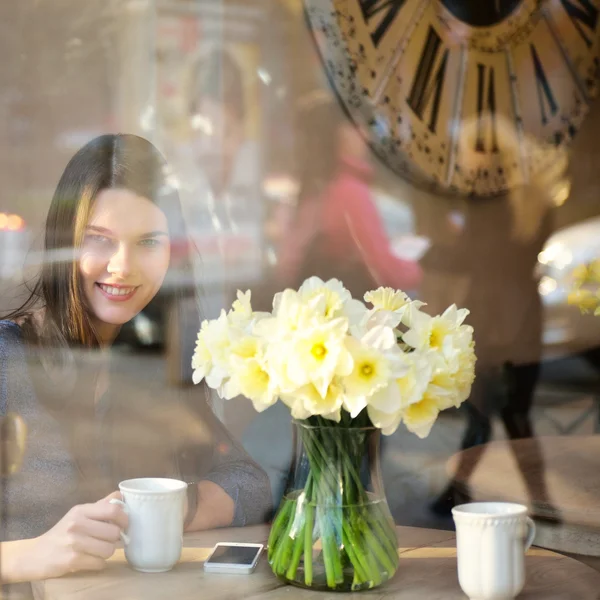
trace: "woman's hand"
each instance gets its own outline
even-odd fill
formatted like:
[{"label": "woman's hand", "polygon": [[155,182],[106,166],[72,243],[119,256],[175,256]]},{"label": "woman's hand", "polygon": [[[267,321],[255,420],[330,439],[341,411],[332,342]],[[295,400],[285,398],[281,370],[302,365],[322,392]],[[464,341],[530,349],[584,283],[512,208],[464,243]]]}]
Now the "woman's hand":
[{"label": "woman's hand", "polygon": [[128,517],[120,506],[108,503],[111,498],[121,498],[120,493],[116,492],[95,503],[75,506],[49,531],[32,541],[31,552],[27,559],[32,570],[30,580],[52,578],[79,571],[88,570],[98,571],[105,567],[105,562],[114,552],[122,530],[127,529]]}]

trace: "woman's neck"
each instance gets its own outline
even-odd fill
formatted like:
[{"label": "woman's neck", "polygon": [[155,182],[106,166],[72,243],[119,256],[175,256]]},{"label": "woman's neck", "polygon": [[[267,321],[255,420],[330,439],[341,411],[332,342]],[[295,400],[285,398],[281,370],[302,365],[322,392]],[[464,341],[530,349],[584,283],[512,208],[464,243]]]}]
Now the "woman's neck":
[{"label": "woman's neck", "polygon": [[111,324],[105,323],[94,319],[94,328],[97,334],[99,343],[102,348],[109,348],[113,343],[117,336],[119,332],[121,327]]}]

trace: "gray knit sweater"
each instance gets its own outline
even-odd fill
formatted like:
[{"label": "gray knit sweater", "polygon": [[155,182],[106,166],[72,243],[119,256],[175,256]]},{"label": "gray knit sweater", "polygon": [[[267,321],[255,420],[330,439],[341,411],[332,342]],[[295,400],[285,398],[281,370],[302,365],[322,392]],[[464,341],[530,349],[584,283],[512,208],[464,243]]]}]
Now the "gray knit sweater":
[{"label": "gray knit sweater", "polygon": [[[42,386],[33,382],[29,349],[19,326],[9,321],[0,321],[0,416],[9,410],[22,415],[28,427],[27,447],[21,471],[9,480],[7,492],[8,517],[5,530],[6,539],[20,539],[37,536],[49,529],[73,506],[83,501],[90,501],[90,488],[107,494],[114,490],[124,472],[130,477],[143,476],[180,477],[188,481],[210,480],[222,487],[235,502],[234,526],[247,525],[263,521],[271,509],[271,492],[267,475],[231,437],[209,410],[194,413],[182,412],[168,398],[160,397],[161,410],[152,418],[146,416],[153,412],[134,404],[129,412],[130,420],[122,426],[134,444],[128,449],[138,457],[143,454],[143,466],[136,470],[136,460],[125,460],[117,466],[105,460],[111,439],[102,423],[102,406],[93,419],[89,437],[89,453],[102,481],[85,482],[80,463],[74,460],[61,413],[51,410],[37,397]],[[190,445],[190,430],[210,432],[211,447],[207,449]],[[108,394],[112,401],[132,402],[131,397],[121,391]],[[136,387],[136,398],[152,398],[152,389],[145,392]],[[198,404],[203,403],[201,391],[196,389]]]}]

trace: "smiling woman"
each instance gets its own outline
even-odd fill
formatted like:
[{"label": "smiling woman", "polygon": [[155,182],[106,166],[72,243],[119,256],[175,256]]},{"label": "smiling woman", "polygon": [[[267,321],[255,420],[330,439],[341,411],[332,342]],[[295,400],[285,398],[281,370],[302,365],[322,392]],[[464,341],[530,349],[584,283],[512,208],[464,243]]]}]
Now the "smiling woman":
[{"label": "smiling woman", "polygon": [[[104,190],[99,193],[83,236],[79,265],[86,300],[94,316],[93,322],[102,339],[109,340],[113,339],[119,326],[129,321],[145,307],[161,288],[169,263],[170,250],[167,218],[160,208],[132,191],[117,188]],[[132,214],[136,215],[135,221],[128,217]]]},{"label": "smiling woman", "polygon": [[[0,581],[11,583],[59,576],[74,571],[103,568],[128,520],[122,509],[108,502],[121,480],[139,477],[170,477],[188,481],[187,530],[260,522],[270,510],[270,486],[265,473],[255,464],[209,411],[204,398],[148,380],[148,373],[118,372],[108,352],[120,329],[161,293],[171,268],[171,244],[186,237],[177,191],[169,183],[169,171],[161,154],[147,141],[134,135],[105,135],[91,141],[72,158],[61,177],[50,207],[45,230],[45,251],[49,257],[58,252],[70,254],[71,260],[44,262],[40,277],[26,303],[0,320],[0,417],[9,410],[22,414],[32,432],[21,472],[9,485],[7,519],[2,523],[1,552]],[[179,257],[178,269],[190,269],[189,256]],[[199,314],[187,325],[198,328]]]}]

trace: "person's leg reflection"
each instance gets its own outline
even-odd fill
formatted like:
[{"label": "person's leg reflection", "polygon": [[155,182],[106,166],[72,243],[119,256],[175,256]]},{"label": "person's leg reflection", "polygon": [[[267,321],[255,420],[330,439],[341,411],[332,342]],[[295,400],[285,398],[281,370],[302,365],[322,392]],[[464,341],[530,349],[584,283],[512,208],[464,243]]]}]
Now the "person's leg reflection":
[{"label": "person's leg reflection", "polygon": [[547,488],[543,455],[541,445],[538,441],[532,428],[530,415],[536,387],[540,372],[540,363],[535,363],[521,365],[506,364],[505,373],[508,394],[507,403],[501,413],[501,417],[507,432],[508,437],[512,440],[531,438],[527,446],[527,451],[523,452],[519,445],[510,444],[515,459],[527,488],[531,504],[534,505],[536,515],[542,510],[544,520],[555,523],[560,523],[560,517],[557,509],[552,505]]},{"label": "person's leg reflection", "polygon": [[[467,426],[462,439],[461,448],[462,452],[458,454],[458,463],[455,474],[445,489],[430,507],[432,511],[441,516],[449,516],[452,508],[456,505],[469,502],[471,498],[468,488],[468,481],[481,459],[492,436],[491,417],[490,407],[494,404],[493,398],[496,392],[493,384],[498,380],[493,370],[478,373],[472,388],[470,398],[463,406],[467,419]],[[471,449],[468,454],[463,451]]]}]

